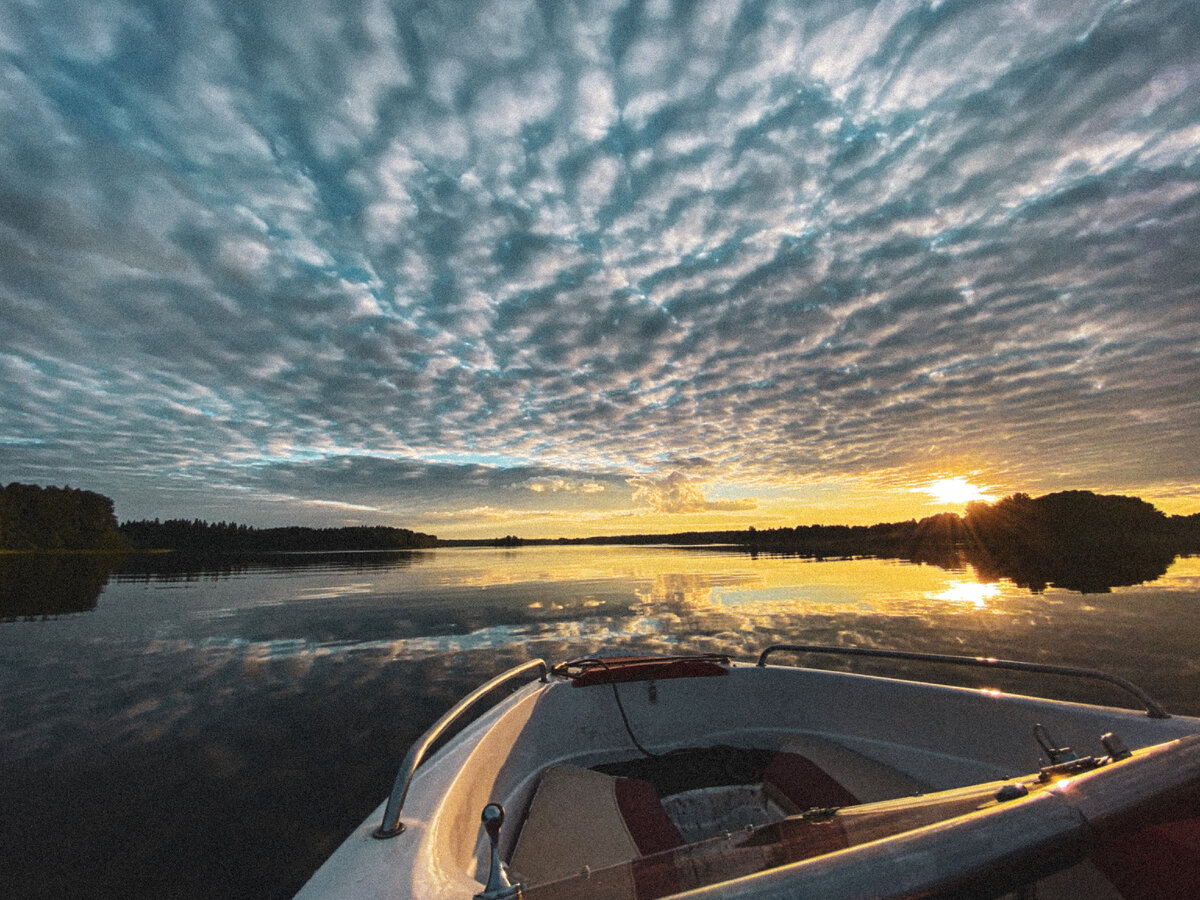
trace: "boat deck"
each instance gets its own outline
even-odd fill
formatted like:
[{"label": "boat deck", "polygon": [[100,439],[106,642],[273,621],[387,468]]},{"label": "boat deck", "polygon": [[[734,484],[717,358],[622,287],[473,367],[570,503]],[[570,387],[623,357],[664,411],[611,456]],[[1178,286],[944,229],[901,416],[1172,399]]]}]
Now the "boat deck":
[{"label": "boat deck", "polygon": [[[814,897],[1000,896],[1018,888],[1020,898],[1159,900],[1191,898],[1200,876],[1200,725],[1195,719],[1167,717],[1151,700],[1138,711],[848,673],[765,665],[766,650],[754,666],[714,657],[583,660],[552,668],[535,659],[502,674],[462,699],[410,749],[387,801],[307,883],[304,898],[342,897],[352,881],[356,900],[403,896],[448,900],[479,894],[479,885],[503,881],[503,859],[524,900],[641,900],[685,894],[706,900],[792,900],[800,886]],[[430,748],[488,692],[537,671],[540,675],[477,718],[430,756]],[[1043,784],[1038,768],[1068,755],[1073,746],[1095,767]],[[1134,756],[1117,755],[1122,741]]]},{"label": "boat deck", "polygon": [[[750,870],[785,847],[790,859],[800,859],[844,848],[848,831],[861,830],[850,842],[870,839],[880,811],[889,822],[879,836],[898,830],[895,821],[916,828],[930,816],[925,785],[899,771],[825,739],[809,735],[794,737],[782,751],[724,745],[683,749],[590,767],[556,766],[545,771],[521,824],[509,864],[510,875],[521,881],[530,900],[666,897],[681,889],[680,869],[746,865],[747,847],[756,848]],[[1004,898],[1121,900],[1123,895],[1090,859]],[[948,798],[953,809],[964,812],[993,802],[989,789],[928,795],[962,794]],[[838,831],[823,826],[836,812],[845,816]]]},{"label": "boat deck", "polygon": [[585,768],[559,765],[544,772],[521,825],[510,860],[510,869],[527,885],[538,884],[768,824],[815,808],[839,808],[921,794],[929,788],[906,775],[828,740],[812,736],[795,737],[778,750],[721,745],[683,749]]}]

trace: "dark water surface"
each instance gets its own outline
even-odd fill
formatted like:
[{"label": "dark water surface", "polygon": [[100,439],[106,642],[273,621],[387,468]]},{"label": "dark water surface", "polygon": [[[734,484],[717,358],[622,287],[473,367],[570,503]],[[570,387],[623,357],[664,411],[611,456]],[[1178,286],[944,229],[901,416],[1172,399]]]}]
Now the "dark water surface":
[{"label": "dark water surface", "polygon": [[[1174,712],[1200,716],[1200,558],[1181,558],[1156,582],[1093,595],[1051,588],[1037,595],[1006,581],[983,583],[973,573],[880,560],[810,561],[707,550],[586,547],[275,557],[199,565],[167,557],[124,562],[64,557],[0,556],[0,897],[287,898],[384,796],[406,748],[455,700],[487,677],[534,655],[553,662],[593,653],[718,651],[749,658],[768,643],[785,640],[1003,656],[1101,668],[1137,681]],[[1085,700],[1123,703],[1105,687],[1025,681],[925,669],[929,678]],[[916,670],[856,663],[855,670],[909,673]]]}]

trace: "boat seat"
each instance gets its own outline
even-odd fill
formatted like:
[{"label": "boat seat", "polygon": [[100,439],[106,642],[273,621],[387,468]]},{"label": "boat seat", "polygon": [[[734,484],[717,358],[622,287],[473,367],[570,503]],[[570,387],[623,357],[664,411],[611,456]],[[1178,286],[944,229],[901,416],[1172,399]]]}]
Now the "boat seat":
[{"label": "boat seat", "polygon": [[683,838],[664,810],[654,786],[645,780],[612,776],[581,767],[562,765],[547,769],[541,777],[508,863],[513,875],[526,884],[538,884],[571,876],[586,868],[595,869],[683,845]]},{"label": "boat seat", "polygon": [[791,736],[771,761],[763,775],[764,790],[769,798],[787,813],[792,814],[816,807],[839,807],[899,798],[926,792],[931,788],[894,768],[849,749],[833,740],[813,735]]},{"label": "boat seat", "polygon": [[[574,876],[586,867],[593,870],[685,845],[681,830],[669,816],[653,784],[638,778],[615,776],[580,767],[565,765],[548,768],[541,776],[508,862],[513,875],[526,884],[540,884]],[[772,758],[761,776],[764,794],[786,815],[817,807],[842,807],[924,793],[928,786],[827,738],[805,735],[790,737]]]},{"label": "boat seat", "polygon": [[1148,827],[1106,842],[1094,853],[1093,860],[1096,866],[1119,891],[1119,895],[1127,900],[1143,900],[1178,897],[1180,886],[1187,885],[1189,891],[1200,892],[1200,816]]}]

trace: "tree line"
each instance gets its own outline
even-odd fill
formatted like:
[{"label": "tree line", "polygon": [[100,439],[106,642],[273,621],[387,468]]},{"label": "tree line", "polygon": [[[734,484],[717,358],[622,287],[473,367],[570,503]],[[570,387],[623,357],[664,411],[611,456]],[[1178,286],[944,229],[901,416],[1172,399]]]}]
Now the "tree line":
[{"label": "tree line", "polygon": [[754,551],[781,552],[820,557],[862,555],[896,558],[954,569],[969,564],[983,580],[1006,578],[1037,593],[1051,586],[1086,592],[1104,592],[1115,586],[1138,584],[1160,578],[1179,554],[1200,552],[1200,514],[1170,517],[1140,498],[1080,491],[1065,491],[1035,497],[1019,492],[993,503],[969,503],[964,515],[949,513],[898,523],[860,527],[824,526],[747,532],[741,545]]},{"label": "tree line", "polygon": [[362,550],[396,550],[430,548],[438,544],[435,536],[401,528],[382,526],[358,526],[334,528],[316,528],[293,526],[261,529],[229,522],[210,523],[199,519],[189,520],[176,519],[161,521],[155,519],[121,523],[120,529],[135,550],[172,550],[203,554],[281,552],[320,552]]},{"label": "tree line", "polygon": [[1038,497],[1019,492],[994,503],[969,503],[964,514],[943,513],[921,519],[870,525],[807,525],[762,529],[695,531],[660,534],[516,541],[517,545],[558,544],[616,544],[726,547],[733,550],[828,559],[859,557],[893,558],[958,570],[969,564],[984,581],[1006,578],[1037,593],[1052,585],[1085,592],[1102,592],[1116,586],[1136,584],[1161,578],[1178,554],[1200,553],[1200,514],[1169,517],[1141,498],[1066,490]]},{"label": "tree line", "polygon": [[971,502],[963,515],[944,513],[917,520],[861,526],[813,525],[775,528],[624,535],[570,539],[526,540],[510,535],[490,541],[439,541],[434,535],[385,526],[332,528],[286,527],[261,529],[236,523],[178,519],[117,522],[112,499],[91,491],[13,483],[0,490],[0,550],[171,550],[204,555],[286,552],[332,552],[354,550],[404,550],[459,545],[618,544],[725,545],[754,552],[784,553],[817,558],[868,556],[897,558],[955,568],[969,563],[983,576],[1006,577],[1035,591],[1050,584],[1088,590],[1151,580],[1164,572],[1178,553],[1200,553],[1200,515],[1168,516],[1140,498],[1069,490],[1038,497],[1019,492],[994,503]]},{"label": "tree line", "polygon": [[868,526],[810,526],[745,532],[745,542],[752,544],[813,545],[846,543],[881,544],[1003,545],[1007,544],[1036,545],[1045,542],[1073,544],[1081,548],[1133,541],[1196,541],[1200,536],[1200,516],[1168,516],[1140,498],[1075,490],[1054,493],[1035,498],[1019,492],[992,503],[977,501],[968,504],[964,515],[944,513],[922,519]]},{"label": "tree line", "polygon": [[14,482],[0,488],[0,549],[24,551],[91,550],[119,551],[128,549],[128,541],[119,530],[112,499],[98,493],[69,487],[44,487]]},{"label": "tree line", "polygon": [[112,499],[99,493],[67,487],[45,487],[14,482],[0,488],[0,551],[94,551],[171,550],[205,554],[272,552],[323,552],[353,550],[402,550],[435,547],[436,536],[401,528],[378,526],[332,528],[286,527],[261,529],[229,522],[209,523],[198,519],[146,520],[118,523]]},{"label": "tree line", "polygon": [[1200,514],[1169,517],[1141,498],[1098,494],[1088,491],[1064,491],[1035,498],[1019,492],[994,503],[974,502],[967,505],[965,514],[943,513],[925,518],[869,525],[801,525],[762,529],[714,530],[537,540],[505,538],[510,545],[565,544],[616,544],[725,545],[810,556],[879,555],[919,555],[922,550],[1014,547],[1028,549],[1049,545],[1072,547],[1084,553],[1090,548],[1153,543],[1175,548],[1180,553],[1200,552]]}]

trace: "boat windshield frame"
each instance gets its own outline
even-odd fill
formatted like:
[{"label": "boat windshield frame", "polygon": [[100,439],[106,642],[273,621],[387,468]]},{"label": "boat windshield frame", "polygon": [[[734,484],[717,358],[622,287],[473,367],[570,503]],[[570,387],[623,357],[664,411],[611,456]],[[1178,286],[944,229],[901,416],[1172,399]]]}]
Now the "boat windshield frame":
[{"label": "boat windshield frame", "polygon": [[920,652],[869,648],[839,647],[829,645],[780,643],[770,645],[761,652],[756,663],[757,667],[766,667],[768,656],[778,652],[793,652],[881,658],[1007,670],[1100,680],[1113,684],[1137,699],[1150,718],[1160,719],[1172,718],[1159,702],[1138,686],[1125,678],[1098,670],[1080,667],[1055,665],[989,657],[936,654]]}]

